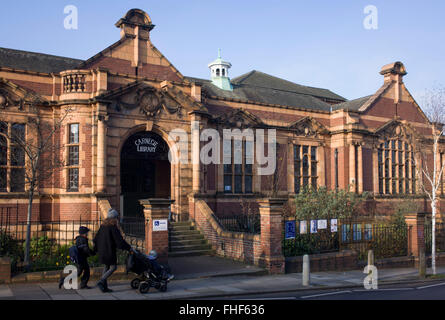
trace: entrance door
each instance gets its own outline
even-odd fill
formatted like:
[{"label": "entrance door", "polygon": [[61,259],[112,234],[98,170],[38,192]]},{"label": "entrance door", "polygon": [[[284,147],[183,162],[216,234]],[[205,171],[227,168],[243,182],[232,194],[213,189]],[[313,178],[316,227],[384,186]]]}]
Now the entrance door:
[{"label": "entrance door", "polygon": [[125,143],[122,149],[121,156],[121,189],[123,202],[123,217],[143,218],[143,207],[140,205],[139,200],[150,198],[170,198],[171,176],[170,162],[168,160],[168,147],[164,140],[158,135],[152,132],[140,132],[130,137]]}]

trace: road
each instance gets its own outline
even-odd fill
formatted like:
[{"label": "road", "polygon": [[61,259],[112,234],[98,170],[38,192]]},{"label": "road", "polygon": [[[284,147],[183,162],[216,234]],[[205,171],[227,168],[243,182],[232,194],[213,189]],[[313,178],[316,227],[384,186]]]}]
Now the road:
[{"label": "road", "polygon": [[299,291],[273,294],[219,297],[218,299],[237,300],[298,300],[302,301],[307,300],[445,300],[445,281],[432,282],[412,284],[394,285],[381,286],[376,290],[367,290],[363,288],[340,289],[334,290],[321,289]]}]

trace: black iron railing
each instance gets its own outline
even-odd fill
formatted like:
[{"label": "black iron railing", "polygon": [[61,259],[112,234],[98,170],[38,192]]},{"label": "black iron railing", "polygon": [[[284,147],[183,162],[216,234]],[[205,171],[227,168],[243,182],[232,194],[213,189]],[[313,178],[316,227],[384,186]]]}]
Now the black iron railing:
[{"label": "black iron railing", "polygon": [[358,252],[358,256],[359,260],[366,260],[368,251],[372,249],[376,259],[404,256],[408,255],[408,227],[388,224],[378,224],[374,222],[343,220],[338,220],[338,227],[331,228],[329,219],[325,228],[311,233],[310,221],[305,222],[306,227],[304,233],[300,233],[300,221],[296,221],[296,233],[292,239],[286,239],[283,234],[283,254],[288,257],[309,254],[325,253],[348,249]]},{"label": "black iron railing", "polygon": [[[93,249],[93,240],[101,225],[101,220],[80,220],[40,222],[34,221],[30,224],[31,231],[30,235],[30,266],[25,269],[28,271],[39,271],[63,269],[66,265],[71,263],[69,255],[69,249],[74,243],[81,225],[90,228],[88,236],[91,248]],[[8,256],[12,259],[13,271],[17,272],[25,270],[24,261],[27,232],[27,222],[12,222],[0,219],[0,256]],[[141,220],[125,221],[120,225],[125,239],[130,245],[140,250],[145,250],[145,221]],[[118,263],[123,264],[125,260],[127,253],[118,251]],[[89,262],[91,266],[99,266],[97,255],[89,258]]]},{"label": "black iron railing", "polygon": [[120,224],[125,235],[127,236],[145,239],[145,219],[143,218],[123,217],[120,223]]},{"label": "black iron railing", "polygon": [[[445,225],[441,223],[436,223],[435,233],[436,243],[436,252],[445,252]],[[426,255],[427,254],[431,254],[432,252],[432,222],[430,221],[426,221],[424,227],[425,250]]]},{"label": "black iron railing", "polygon": [[215,218],[226,231],[247,233],[254,234],[261,234],[261,221],[259,215],[251,215],[239,214],[241,215],[221,216],[215,216]]}]

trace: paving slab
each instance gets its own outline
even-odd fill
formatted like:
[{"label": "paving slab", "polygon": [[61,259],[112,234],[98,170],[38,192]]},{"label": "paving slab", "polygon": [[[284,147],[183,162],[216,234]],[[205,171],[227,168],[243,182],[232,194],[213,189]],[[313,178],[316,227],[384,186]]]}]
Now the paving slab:
[{"label": "paving slab", "polygon": [[0,289],[0,297],[1,299],[9,297],[13,297],[14,295],[11,289],[7,286],[1,286]]}]

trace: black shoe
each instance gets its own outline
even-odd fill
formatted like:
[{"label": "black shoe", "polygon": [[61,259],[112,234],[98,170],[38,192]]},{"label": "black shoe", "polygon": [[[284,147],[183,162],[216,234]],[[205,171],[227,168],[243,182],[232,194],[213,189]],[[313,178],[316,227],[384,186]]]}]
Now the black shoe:
[{"label": "black shoe", "polygon": [[79,288],[81,289],[93,289],[91,287],[87,285],[84,285]]},{"label": "black shoe", "polygon": [[64,283],[64,280],[66,279],[62,278],[59,280],[59,284],[58,285],[59,289],[61,289]]},{"label": "black shoe", "polygon": [[99,281],[97,284],[97,285],[99,288],[103,293],[107,292],[105,287],[103,283],[104,282]]}]

